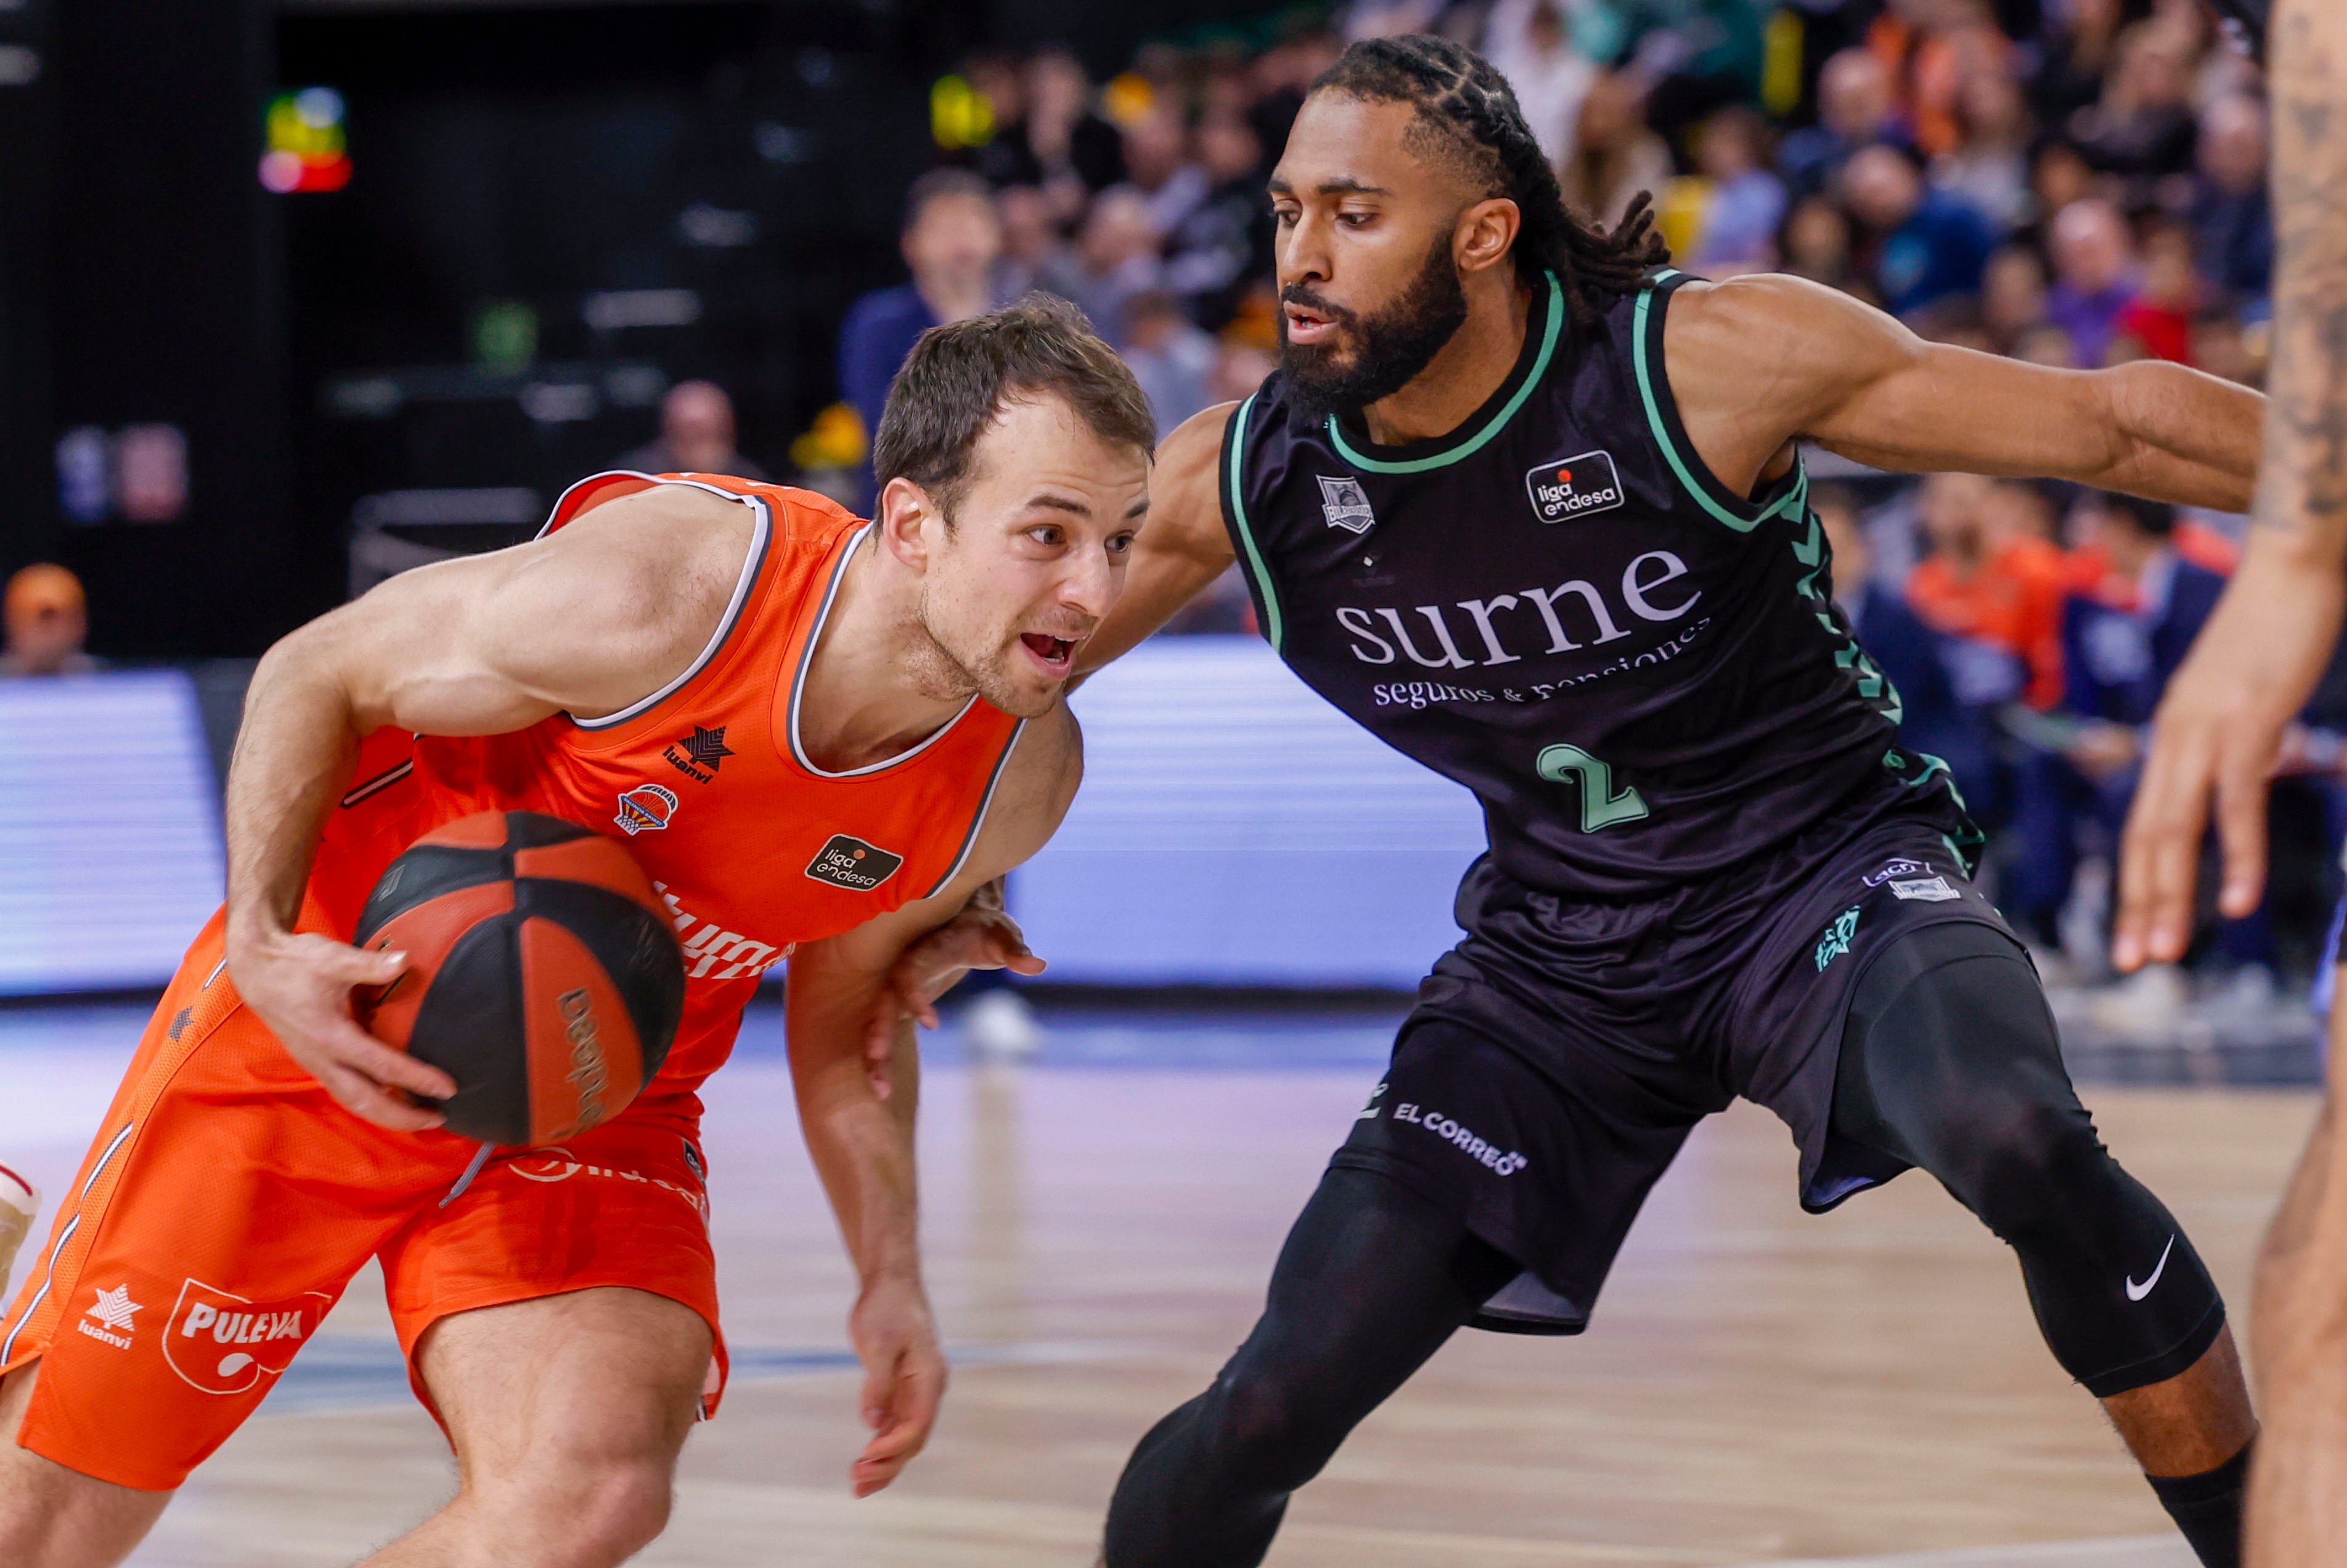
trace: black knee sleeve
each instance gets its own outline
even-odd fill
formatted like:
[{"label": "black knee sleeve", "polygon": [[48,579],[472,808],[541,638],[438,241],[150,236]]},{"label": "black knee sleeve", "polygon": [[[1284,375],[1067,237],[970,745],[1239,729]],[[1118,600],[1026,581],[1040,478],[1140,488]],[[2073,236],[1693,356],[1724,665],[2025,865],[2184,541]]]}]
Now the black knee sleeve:
[{"label": "black knee sleeve", "polygon": [[1389,1177],[1352,1167],[1331,1168],[1289,1235],[1274,1272],[1265,1315],[1210,1389],[1159,1422],[1140,1442],[1119,1481],[1105,1526],[1105,1560],[1111,1568],[1253,1568],[1269,1549],[1290,1492],[1317,1475],[1348,1434],[1520,1269],[1518,1265],[1468,1233],[1460,1219]]},{"label": "black knee sleeve", "polygon": [[2018,947],[1993,927],[1966,921],[1923,927],[1885,949],[1859,984],[1845,1026],[1834,1112],[1836,1132],[1929,1172],[2016,1251],[2042,1333],[2063,1368],[2098,1398],[2161,1381],[2186,1370],[2208,1349],[2225,1322],[2222,1303],[2200,1259],[2168,1210],[2106,1152],[2067,1079],[2053,1020],[2034,970]]}]

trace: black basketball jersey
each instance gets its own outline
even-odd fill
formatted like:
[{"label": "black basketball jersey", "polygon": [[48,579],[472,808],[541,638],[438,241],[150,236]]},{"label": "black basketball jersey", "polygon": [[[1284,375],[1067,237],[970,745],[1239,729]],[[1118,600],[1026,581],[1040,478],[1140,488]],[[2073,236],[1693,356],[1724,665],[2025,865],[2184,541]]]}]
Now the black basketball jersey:
[{"label": "black basketball jersey", "polygon": [[1574,324],[1554,276],[1536,293],[1520,362],[1482,408],[1448,436],[1394,447],[1378,446],[1341,416],[1307,424],[1286,405],[1277,374],[1233,414],[1222,453],[1222,508],[1267,640],[1304,681],[1383,740],[1479,795],[1497,866],[1519,882],[1556,894],[1645,898],[1766,851],[1833,814],[1903,787],[1967,832],[1941,764],[1897,749],[1898,696],[1860,649],[1830,596],[1828,551],[1799,465],[1748,498],[1727,490],[1696,455],[1678,417],[1663,362],[1664,321],[1681,274],[1665,269],[1587,326]]}]

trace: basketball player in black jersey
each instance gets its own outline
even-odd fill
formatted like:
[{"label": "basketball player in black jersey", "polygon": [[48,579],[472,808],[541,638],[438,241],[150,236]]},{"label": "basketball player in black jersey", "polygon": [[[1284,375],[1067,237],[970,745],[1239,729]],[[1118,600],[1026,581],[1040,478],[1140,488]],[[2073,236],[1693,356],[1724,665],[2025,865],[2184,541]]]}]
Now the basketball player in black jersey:
[{"label": "basketball player in black jersey", "polygon": [[1798,439],[1886,468],[2054,476],[2176,503],[2244,508],[2259,454],[2258,395],[2171,364],[2065,373],[1926,343],[1847,296],[1782,276],[1707,284],[1672,272],[1641,213],[1606,235],[1572,219],[1502,78],[1465,49],[1421,36],[1354,45],[1310,92],[1272,183],[1284,326],[1282,367],[1251,399],[1197,416],[1164,443],[1123,600],[1078,657],[1097,665],[1149,632],[1236,557],[1267,637],[1298,675],[1381,739],[1477,792],[1491,837],[1456,901],[1466,939],[1435,963],[1380,1084],[1289,1236],[1259,1325],[1210,1389],[1151,1430],[1124,1471],[1106,1526],[1108,1568],[1231,1568],[1261,1561],[1292,1491],[1316,1474],[1351,1429],[1461,1326],[1566,1334],[1581,1329],[1639,1203],[1698,1120],[1741,1094],[1778,1112],[1799,1142],[1801,1202],[1816,1212],[1919,1165],[2012,1245],[2053,1354],[2104,1405],[2205,1563],[2238,1562],[2240,1482],[2254,1424],[2219,1295],[2175,1218],[2107,1155],[2065,1077],[2051,1019],[2024,950],[1967,878],[1973,832],[1942,764],[1900,744],[1898,698],[1833,608],[1825,542],[1807,504]]}]

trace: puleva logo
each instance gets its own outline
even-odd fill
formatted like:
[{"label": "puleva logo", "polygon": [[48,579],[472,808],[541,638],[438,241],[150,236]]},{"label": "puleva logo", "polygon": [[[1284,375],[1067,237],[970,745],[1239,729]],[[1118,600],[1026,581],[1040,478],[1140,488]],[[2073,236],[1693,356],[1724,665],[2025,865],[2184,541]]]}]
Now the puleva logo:
[{"label": "puleva logo", "polygon": [[1615,508],[1626,503],[1613,456],[1600,449],[1532,468],[1526,475],[1527,492],[1536,516],[1543,523],[1553,524],[1587,513]]},{"label": "puleva logo", "polygon": [[902,866],[904,857],[847,835],[835,835],[823,847],[805,871],[808,877],[856,891],[868,891],[880,886]]},{"label": "puleva logo", "polygon": [[666,829],[679,804],[678,797],[666,788],[654,784],[641,784],[618,796],[618,815],[613,821],[631,837],[643,831]]},{"label": "puleva logo", "polygon": [[179,1378],[203,1392],[226,1396],[249,1392],[266,1378],[282,1373],[322,1319],[333,1298],[315,1290],[276,1301],[260,1302],[188,1278],[164,1331],[163,1348],[167,1361]]}]

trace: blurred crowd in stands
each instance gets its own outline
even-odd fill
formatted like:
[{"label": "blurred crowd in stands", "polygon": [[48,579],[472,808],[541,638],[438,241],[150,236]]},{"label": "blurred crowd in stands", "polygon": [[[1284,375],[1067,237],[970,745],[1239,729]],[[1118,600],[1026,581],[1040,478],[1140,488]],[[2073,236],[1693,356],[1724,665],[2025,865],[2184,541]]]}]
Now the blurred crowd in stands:
[{"label": "blurred crowd in stands", "polygon": [[[1873,302],[1930,338],[2055,366],[2091,368],[2153,355],[2255,384],[2262,374],[2273,240],[2266,186],[2267,118],[2259,72],[2192,0],[1356,0],[1255,38],[1151,46],[1104,84],[1061,49],[971,59],[949,83],[960,109],[907,201],[902,249],[910,281],[863,298],[842,327],[835,423],[802,439],[800,466],[835,465],[851,498],[867,498],[854,471],[895,369],[919,332],[1040,287],[1075,301],[1131,360],[1164,427],[1257,384],[1277,351],[1265,180],[1310,80],[1352,39],[1387,32],[1435,31],[1477,47],[1502,70],[1581,214],[1607,225],[1648,190],[1677,264],[1711,278],[1765,269],[1794,272]],[[1947,759],[1993,838],[1996,896],[2050,962],[2096,968],[2112,853],[2154,704],[2222,587],[2243,523],[2059,486],[1949,475],[1920,482],[1810,454],[1842,602],[1903,694],[1912,743]],[[2267,915],[2212,931],[2200,967],[2249,979],[2314,968],[2342,828],[2335,730],[2347,729],[2347,681],[2330,682],[2292,750],[2276,831],[2293,839]],[[1235,582],[1194,610],[1184,630],[1243,630],[1246,600]]]}]

